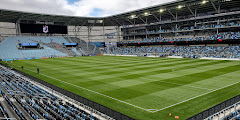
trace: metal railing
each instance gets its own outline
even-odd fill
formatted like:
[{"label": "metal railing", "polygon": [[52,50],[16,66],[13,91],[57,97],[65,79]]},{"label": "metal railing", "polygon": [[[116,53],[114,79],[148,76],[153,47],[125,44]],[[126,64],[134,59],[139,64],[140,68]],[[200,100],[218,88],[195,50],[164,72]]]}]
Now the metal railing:
[{"label": "metal railing", "polygon": [[201,120],[209,118],[211,119],[211,117],[213,117],[220,114],[220,113],[224,113],[223,111],[236,104],[240,101],[240,95],[236,96],[219,104],[204,111],[189,118],[186,120]]}]

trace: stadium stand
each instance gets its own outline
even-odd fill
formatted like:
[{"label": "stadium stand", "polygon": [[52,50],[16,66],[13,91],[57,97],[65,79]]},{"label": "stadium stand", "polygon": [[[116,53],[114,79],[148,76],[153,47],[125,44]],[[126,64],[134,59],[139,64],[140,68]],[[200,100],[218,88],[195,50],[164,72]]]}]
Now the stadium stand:
[{"label": "stadium stand", "polygon": [[[122,47],[124,48],[118,47],[113,47],[109,48],[110,53],[113,54],[120,54],[131,55],[152,54],[156,54],[159,56],[165,55],[166,56],[182,56],[188,58],[193,58],[194,55],[196,55],[200,57],[222,58],[236,58],[240,59],[240,47],[238,46],[166,46],[164,47],[136,47],[138,48],[132,47]],[[108,53],[108,51],[106,47],[103,51],[104,53]]]},{"label": "stadium stand", "polygon": [[35,119],[46,119],[51,120],[64,119],[73,120],[71,119],[80,120],[98,120],[98,118],[97,118],[67,101],[58,97],[51,93],[25,79],[20,76],[16,75],[7,69],[3,67],[0,67],[0,90],[1,94],[0,105],[1,117],[5,119],[9,118],[24,119],[30,120]]},{"label": "stadium stand", "polygon": [[[0,18],[1,22],[14,23],[12,28],[3,26],[0,32],[0,59],[5,60],[37,59],[55,57],[87,56],[100,54],[127,55],[144,56],[167,57],[171,56],[185,58],[225,58],[229,60],[240,60],[240,13],[240,0],[180,0],[174,2],[143,9],[120,14],[101,18],[75,17],[27,13],[16,11],[0,10],[2,17]],[[60,98],[50,92],[31,82],[23,78],[16,75],[10,70],[0,66],[0,117],[22,119],[83,119],[92,120],[98,119],[91,114]],[[204,118],[211,120],[240,120],[239,103],[229,107],[224,103],[223,113],[217,109],[212,112],[208,112]],[[42,25],[46,26],[50,22],[49,26],[54,25],[62,27],[66,27],[67,32],[58,31],[57,33],[42,33]],[[39,33],[25,33],[21,30],[21,24],[27,24],[34,26],[36,24],[40,26]],[[101,49],[90,43],[98,41],[106,43],[114,42],[117,46],[109,45]],[[22,48],[18,43],[37,43],[41,45],[36,48]],[[117,115],[107,108],[102,110],[114,117]],[[76,43],[79,45],[72,47],[64,46],[63,43]],[[203,118],[197,115],[190,120],[199,120]],[[114,33],[115,35],[108,37],[108,33]],[[12,29],[13,32],[7,33],[7,29]],[[224,112],[229,110],[231,112]],[[130,113],[129,115],[135,116]]]},{"label": "stadium stand", "polygon": [[[0,59],[15,59],[34,58],[48,57],[71,56],[78,56],[87,55],[100,54],[99,49],[99,48],[94,45],[86,43],[86,42],[77,38],[67,38],[69,39],[62,37],[7,37],[4,41],[0,43],[0,49],[2,49],[0,52]],[[41,47],[42,48],[34,49],[28,49],[20,48],[18,44],[20,43],[39,43]],[[79,46],[73,47],[67,47],[62,44],[65,43],[72,43],[74,42],[79,43]]]},{"label": "stadium stand", "polygon": [[224,33],[213,34],[208,36],[208,35],[197,36],[193,37],[195,36],[188,37],[190,36],[185,37],[187,36],[179,37],[180,36],[176,37],[168,38],[161,37],[147,38],[142,39],[144,40],[139,41],[135,41],[121,42],[119,43],[136,43],[140,42],[140,43],[157,42],[162,42],[179,41],[196,41],[201,40],[199,41],[206,40],[216,40],[220,39],[224,40],[231,39],[240,39],[240,32],[222,32]]}]

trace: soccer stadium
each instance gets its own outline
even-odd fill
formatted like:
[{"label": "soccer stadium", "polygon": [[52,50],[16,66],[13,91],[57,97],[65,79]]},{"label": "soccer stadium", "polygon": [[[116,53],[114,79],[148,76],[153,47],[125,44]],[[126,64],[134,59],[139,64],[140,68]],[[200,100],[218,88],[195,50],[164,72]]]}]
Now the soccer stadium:
[{"label": "soccer stadium", "polygon": [[178,0],[102,17],[83,17],[71,15],[61,15],[6,9],[0,8],[0,119],[11,120],[131,120],[137,119],[142,120],[240,120],[240,0]]}]

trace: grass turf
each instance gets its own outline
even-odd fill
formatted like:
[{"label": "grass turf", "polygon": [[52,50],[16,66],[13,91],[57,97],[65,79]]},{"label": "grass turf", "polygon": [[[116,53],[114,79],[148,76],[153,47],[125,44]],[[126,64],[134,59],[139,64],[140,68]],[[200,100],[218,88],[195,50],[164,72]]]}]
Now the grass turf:
[{"label": "grass turf", "polygon": [[[36,60],[27,60],[15,61],[9,65],[21,71],[22,64],[26,68],[22,71],[60,87],[120,112],[136,119],[157,120],[172,120],[175,118],[167,116],[170,114],[180,116],[180,119],[185,119],[239,94],[240,92],[239,82],[240,72],[240,62],[236,61],[216,61],[210,60],[188,59],[151,58],[139,57],[124,57],[101,56],[97,57],[87,57],[65,58],[46,59]],[[81,87],[100,93],[99,94],[80,88]],[[40,68],[40,74],[36,74],[36,68]],[[70,83],[70,84],[63,83],[60,80]],[[234,85],[227,87],[226,86],[232,84]],[[56,79],[49,78],[51,77],[56,78]]]}]

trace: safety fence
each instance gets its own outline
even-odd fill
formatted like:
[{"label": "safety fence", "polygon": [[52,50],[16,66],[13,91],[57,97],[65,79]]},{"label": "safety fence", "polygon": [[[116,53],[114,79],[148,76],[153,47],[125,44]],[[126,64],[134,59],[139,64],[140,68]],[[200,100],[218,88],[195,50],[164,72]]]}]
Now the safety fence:
[{"label": "safety fence", "polygon": [[202,112],[187,119],[188,120],[202,120],[208,118],[213,115],[225,109],[226,108],[227,108],[239,102],[240,100],[240,95],[236,96],[219,104],[206,110]]}]

